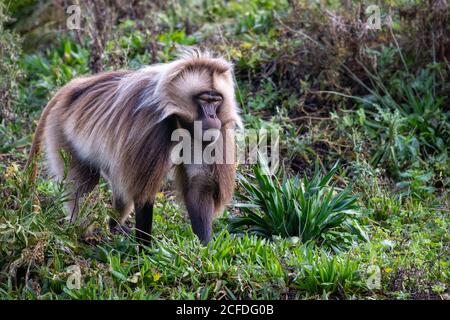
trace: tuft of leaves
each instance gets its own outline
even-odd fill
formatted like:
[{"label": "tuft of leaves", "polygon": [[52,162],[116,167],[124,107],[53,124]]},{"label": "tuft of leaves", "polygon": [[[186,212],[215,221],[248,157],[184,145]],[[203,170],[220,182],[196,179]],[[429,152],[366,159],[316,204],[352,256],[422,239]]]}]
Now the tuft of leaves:
[{"label": "tuft of leaves", "polygon": [[242,175],[239,176],[239,183],[243,192],[238,192],[238,197],[242,202],[235,205],[241,210],[244,215],[231,218],[229,226],[230,231],[236,233],[247,232],[265,237],[278,236],[285,237],[299,237],[303,243],[312,242],[328,245],[338,252],[357,238],[367,241],[367,237],[358,222],[359,212],[359,207],[357,203],[357,197],[351,194],[351,188],[342,190],[329,183],[339,167],[337,162],[326,175],[322,175],[316,162],[314,175],[310,179],[305,175],[302,180],[297,176],[290,178],[286,176],[281,180],[276,176],[269,175],[262,166],[255,166],[250,180]]}]

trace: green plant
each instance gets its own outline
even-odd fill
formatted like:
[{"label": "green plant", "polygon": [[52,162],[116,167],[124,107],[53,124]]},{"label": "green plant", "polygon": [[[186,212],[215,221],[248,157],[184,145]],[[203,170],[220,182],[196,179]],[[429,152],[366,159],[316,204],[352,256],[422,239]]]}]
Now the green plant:
[{"label": "green plant", "polygon": [[401,190],[401,195],[413,196],[419,199],[423,199],[423,198],[432,194],[435,190],[434,186],[430,186],[430,182],[432,181],[433,177],[433,172],[425,172],[424,170],[416,169],[412,168],[400,173],[400,179],[402,180],[395,185]]},{"label": "green plant", "polygon": [[[0,123],[5,119],[9,119],[13,118],[12,107],[17,101],[18,97],[18,82],[21,72],[17,63],[21,53],[21,46],[20,48],[21,41],[18,35],[9,30],[5,30],[5,24],[9,21],[9,17],[4,14],[4,11],[6,6],[4,3],[0,3],[0,56],[2,57],[0,61]],[[0,143],[3,142],[1,138]]]},{"label": "green plant", "polygon": [[197,40],[194,36],[190,35],[186,35],[186,33],[184,29],[180,30],[175,30],[165,33],[161,34],[157,39],[164,44],[162,54],[163,60],[168,61],[172,60],[176,55],[176,51],[177,45],[191,46],[196,44]]},{"label": "green plant", "polygon": [[[370,84],[366,84],[348,68],[344,67],[357,83],[369,92],[369,95],[363,98],[351,96],[363,106],[364,117],[360,123],[364,125],[369,135],[377,141],[372,160],[372,165],[386,164],[392,173],[398,177],[401,170],[420,160],[430,156],[447,153],[450,137],[450,112],[444,108],[444,103],[448,89],[446,84],[437,85],[437,78],[445,77],[446,73],[442,65],[437,63],[431,64],[415,73],[410,72],[405,64],[405,71],[399,71],[390,76],[382,75],[376,70],[370,70],[360,62]],[[399,51],[402,58],[403,54]],[[388,52],[392,51],[384,49]]]},{"label": "green plant", "polygon": [[[47,103],[49,95],[53,90],[67,83],[75,77],[84,75],[89,72],[88,65],[88,51],[69,39],[61,39],[56,48],[48,49],[42,54],[32,54],[23,56],[18,63],[27,76],[27,87],[22,87],[20,91],[22,95],[23,103],[30,107],[41,107]],[[29,90],[30,87],[34,90]]]},{"label": "green plant", "polygon": [[368,207],[372,212],[372,217],[377,221],[385,221],[392,215],[397,215],[400,210],[400,205],[399,201],[390,197],[386,194],[382,193],[374,196],[368,199]]},{"label": "green plant", "polygon": [[310,294],[320,294],[327,299],[330,294],[335,294],[339,291],[346,292],[356,291],[364,287],[361,280],[361,275],[357,261],[352,261],[349,257],[345,258],[338,256],[330,256],[330,254],[324,251],[315,252],[306,246],[304,253],[304,259],[300,263],[299,273],[295,277],[294,282],[295,286],[305,291]]},{"label": "green plant", "polygon": [[263,94],[258,93],[258,92],[254,95],[248,97],[248,101],[244,107],[247,111],[251,111],[255,112],[260,111],[266,109],[271,109],[274,107],[274,103],[278,97],[277,89],[275,88],[273,83],[270,79],[262,82],[261,87]]},{"label": "green plant", "polygon": [[321,174],[316,162],[315,174],[309,180],[305,175],[302,180],[297,177],[291,178],[284,177],[281,181],[278,177],[269,175],[261,166],[255,166],[251,182],[241,174],[239,178],[239,184],[243,191],[238,193],[239,199],[244,202],[234,205],[243,212],[243,216],[237,216],[231,219],[229,228],[233,232],[248,232],[267,237],[275,235],[283,237],[299,237],[303,243],[312,241],[329,245],[336,250],[340,250],[344,245],[346,236],[354,235],[361,239],[368,239],[358,222],[358,212],[357,197],[350,195],[350,189],[340,190],[329,183],[339,167],[337,162],[325,176]]}]

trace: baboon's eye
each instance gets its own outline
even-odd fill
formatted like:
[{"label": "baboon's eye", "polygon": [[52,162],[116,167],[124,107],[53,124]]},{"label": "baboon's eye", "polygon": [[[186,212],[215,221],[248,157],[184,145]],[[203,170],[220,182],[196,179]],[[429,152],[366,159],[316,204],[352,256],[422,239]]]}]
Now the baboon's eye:
[{"label": "baboon's eye", "polygon": [[220,93],[213,91],[207,91],[209,92],[204,92],[198,95],[197,98],[198,101],[203,104],[215,104],[220,103],[223,99],[222,95]]}]

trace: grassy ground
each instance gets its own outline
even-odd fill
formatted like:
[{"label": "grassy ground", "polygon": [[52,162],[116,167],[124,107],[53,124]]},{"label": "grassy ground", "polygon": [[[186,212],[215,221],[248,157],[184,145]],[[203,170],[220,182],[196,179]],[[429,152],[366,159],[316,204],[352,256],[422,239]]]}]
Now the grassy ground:
[{"label": "grassy ground", "polygon": [[[0,299],[341,299],[449,299],[449,192],[450,176],[448,146],[450,142],[449,57],[449,9],[444,0],[433,5],[402,1],[380,2],[383,22],[390,11],[393,25],[383,25],[381,30],[366,30],[364,6],[345,7],[338,1],[297,1],[253,0],[247,2],[231,1],[226,5],[218,1],[169,2],[151,5],[142,0],[134,8],[109,6],[97,11],[89,7],[90,1],[82,9],[84,31],[70,31],[55,16],[51,29],[24,31],[25,22],[34,1],[18,1],[0,13],[0,36],[2,59],[0,67]],[[277,177],[261,180],[254,168],[242,165],[236,199],[225,214],[214,222],[214,238],[207,247],[202,246],[193,234],[184,210],[167,187],[158,195],[154,216],[154,241],[147,251],[138,254],[134,238],[110,234],[107,230],[107,218],[113,214],[110,192],[105,182],[83,201],[81,218],[75,226],[65,222],[62,206],[65,196],[64,185],[53,183],[42,171],[36,186],[29,186],[23,167],[40,112],[55,91],[74,77],[110,69],[133,68],[152,63],[170,61],[181,45],[198,45],[215,50],[234,62],[240,103],[247,129],[276,128],[281,130],[282,169]],[[310,218],[308,227],[291,228],[287,233],[284,218],[307,219],[317,210],[330,215],[342,214],[335,224],[322,224]],[[329,173],[331,182],[319,187],[321,193],[310,193],[306,200],[295,191],[318,183],[313,177]],[[85,221],[95,223],[98,231],[90,242],[79,241],[78,236]],[[262,217],[260,233],[245,218],[253,215]],[[333,207],[333,202],[343,191],[343,208]],[[81,287],[77,288],[74,276],[81,273]],[[306,180],[298,185],[294,177],[304,175]],[[30,45],[37,37],[42,43]],[[276,203],[274,194],[284,201]],[[98,7],[106,2],[96,1]]]}]

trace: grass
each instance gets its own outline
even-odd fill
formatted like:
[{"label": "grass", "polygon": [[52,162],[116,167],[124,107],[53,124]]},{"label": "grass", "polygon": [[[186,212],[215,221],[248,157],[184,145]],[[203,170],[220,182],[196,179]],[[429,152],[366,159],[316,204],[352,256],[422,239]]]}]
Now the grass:
[{"label": "grass", "polygon": [[[268,0],[230,1],[227,6],[216,0],[200,4],[172,2],[148,9],[144,0],[138,4],[133,15],[114,20],[113,30],[106,41],[94,50],[89,37],[66,32],[37,48],[29,48],[21,42],[28,34],[16,35],[14,22],[8,22],[4,10],[0,14],[0,52],[5,57],[0,63],[0,299],[449,299],[449,186],[450,182],[448,90],[450,83],[444,57],[450,42],[441,16],[422,3],[414,7],[415,15],[399,18],[399,11],[410,8],[410,4],[398,3],[390,7],[395,27],[363,33],[356,43],[353,36],[361,31],[353,13],[334,1],[327,8],[302,1],[294,8],[285,1]],[[169,191],[159,192],[155,206],[153,242],[144,252],[138,252],[135,238],[109,234],[106,223],[112,213],[111,194],[104,181],[83,202],[80,218],[75,225],[69,225],[63,215],[64,185],[51,182],[43,171],[34,187],[27,183],[28,174],[22,170],[37,120],[43,106],[57,89],[75,77],[93,72],[92,61],[99,61],[104,70],[139,67],[146,64],[172,60],[179,45],[202,45],[219,52],[234,62],[238,97],[247,129],[281,129],[280,148],[284,170],[275,176],[263,175],[262,168],[241,166],[235,200],[223,217],[214,221],[212,242],[204,247],[193,234],[186,214]],[[96,224],[96,235],[88,242],[80,241],[78,235],[87,221]],[[17,1],[8,10],[8,14],[20,19],[26,19],[26,6]],[[374,269],[380,271],[379,286],[372,287],[369,281]],[[418,52],[412,48],[427,41],[429,45]],[[74,279],[78,269],[81,275],[79,287]],[[323,15],[328,8],[337,19]],[[141,17],[150,11],[152,19]],[[423,21],[434,22],[425,27]]]},{"label": "grass", "polygon": [[[10,210],[3,213],[1,218],[2,264],[5,275],[10,279],[16,279],[17,283],[2,282],[1,290],[3,298],[56,299],[76,298],[93,299],[127,298],[132,299],[164,298],[203,299],[212,298],[245,299],[294,297],[298,294],[296,287],[303,277],[309,279],[314,276],[307,274],[298,274],[293,278],[292,272],[296,270],[295,265],[301,262],[310,265],[310,271],[320,273],[327,258],[332,265],[342,263],[329,255],[321,255],[321,263],[316,266],[310,255],[317,254],[312,247],[301,247],[296,242],[280,239],[272,241],[249,235],[239,236],[232,235],[223,227],[228,222],[225,218],[215,222],[215,239],[206,247],[202,246],[192,232],[186,219],[172,202],[161,196],[156,206],[154,241],[145,253],[138,253],[135,239],[122,236],[112,238],[107,234],[102,234],[98,242],[90,243],[79,242],[76,228],[65,223],[60,215],[62,203],[58,201],[41,202],[41,211],[38,215],[32,212],[32,203],[26,200],[30,196],[24,195],[1,205],[7,207],[21,201],[22,211]],[[66,268],[75,265],[80,266],[83,282],[81,289],[70,289],[66,283],[71,274]],[[53,200],[61,191],[50,184],[37,188],[41,199],[45,193]],[[332,293],[334,289],[311,285],[305,289],[310,295]],[[17,186],[22,185],[19,172],[14,172],[9,178],[10,185],[18,178]],[[108,192],[103,186],[96,198],[105,200]],[[105,219],[109,213],[94,207],[95,213]],[[336,284],[342,280],[338,276]],[[317,279],[321,284],[324,279]]]}]

